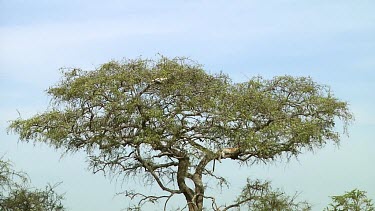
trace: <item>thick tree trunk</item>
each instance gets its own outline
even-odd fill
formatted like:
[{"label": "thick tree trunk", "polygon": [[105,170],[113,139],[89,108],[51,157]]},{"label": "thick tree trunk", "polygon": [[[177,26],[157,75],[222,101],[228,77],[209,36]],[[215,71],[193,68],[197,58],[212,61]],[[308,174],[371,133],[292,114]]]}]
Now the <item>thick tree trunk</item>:
[{"label": "thick tree trunk", "polygon": [[[206,155],[199,163],[193,175],[189,174],[188,169],[190,165],[190,162],[188,157],[183,158],[179,159],[179,162],[177,174],[177,181],[179,188],[183,193],[185,197],[189,211],[203,211],[204,193],[205,192],[203,183],[202,178],[203,171],[205,167],[212,159],[210,156]],[[192,180],[195,186],[194,190],[187,186],[185,181],[187,178]]]},{"label": "thick tree trunk", "polygon": [[204,190],[204,186],[202,180],[202,175],[200,175],[194,174],[193,179],[195,186],[195,195],[194,200],[195,198],[195,204],[197,205],[198,211],[202,211],[203,209]]},{"label": "thick tree trunk", "polygon": [[203,210],[199,210],[197,206],[195,206],[193,202],[188,202],[188,205],[189,211],[201,211]]},{"label": "thick tree trunk", "polygon": [[189,209],[189,211],[200,211],[203,209],[199,209],[195,201],[195,194],[193,190],[186,185],[185,179],[187,178],[188,172],[188,168],[190,164],[189,158],[188,157],[184,157],[184,158],[179,159],[179,162],[177,174],[177,183],[179,188],[183,193],[187,202],[187,205]]},{"label": "thick tree trunk", "polygon": [[202,179],[203,172],[206,166],[212,159],[212,157],[208,155],[205,155],[198,165],[197,165],[195,173],[193,174],[191,179],[193,180],[195,186],[195,190],[194,201],[197,208],[197,211],[202,211],[203,209],[204,196],[205,192],[204,185]]}]

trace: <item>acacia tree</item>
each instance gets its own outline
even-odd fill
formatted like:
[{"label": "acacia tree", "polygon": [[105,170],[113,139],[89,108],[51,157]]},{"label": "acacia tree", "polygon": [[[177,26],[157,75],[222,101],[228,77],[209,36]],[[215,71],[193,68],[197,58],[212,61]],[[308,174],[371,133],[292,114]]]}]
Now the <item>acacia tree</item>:
[{"label": "acacia tree", "polygon": [[22,184],[28,181],[28,178],[26,174],[22,172],[18,172],[14,170],[13,171],[12,165],[9,161],[5,161],[1,156],[0,158],[0,197],[2,196],[4,191],[7,190],[11,189],[15,187],[19,187],[20,185],[18,184]]},{"label": "acacia tree", "polygon": [[338,211],[342,210],[347,211],[375,211],[375,207],[371,199],[370,199],[366,196],[366,192],[356,189],[353,190],[345,193],[346,194],[336,196],[332,196],[332,202],[326,209],[325,207],[325,211]]},{"label": "acacia tree", "polygon": [[29,179],[26,173],[13,170],[11,163],[7,161],[0,159],[0,210],[5,211],[61,211],[65,210],[62,204],[63,195],[57,194],[54,190],[56,186],[47,185],[44,190],[42,189],[30,188],[28,183]]},{"label": "acacia tree", "polygon": [[[10,129],[19,134],[21,140],[41,142],[72,152],[83,150],[87,153],[93,172],[106,171],[128,177],[142,175],[148,181],[155,182],[166,195],[151,196],[134,191],[127,191],[126,195],[133,198],[138,196],[140,203],[164,199],[167,203],[172,196],[182,194],[186,200],[186,205],[190,211],[198,211],[204,208],[204,198],[214,200],[214,197],[205,195],[206,188],[203,178],[211,177],[223,184],[226,180],[215,173],[209,162],[229,158],[236,162],[250,166],[256,162],[268,162],[283,156],[298,156],[304,149],[311,150],[324,146],[328,141],[339,142],[340,135],[335,129],[335,121],[342,120],[345,127],[352,118],[347,103],[335,98],[328,87],[316,83],[309,77],[282,76],[267,80],[260,77],[255,77],[246,82],[234,83],[226,74],[207,74],[200,65],[186,58],[168,58],[162,57],[155,61],[146,59],[126,60],[121,62],[111,61],[92,71],[86,71],[79,69],[64,69],[61,81],[46,91],[52,98],[50,109],[29,119],[18,119],[11,122]],[[240,201],[242,205],[254,199],[250,195]],[[240,205],[237,200],[233,205]]]},{"label": "acacia tree", "polygon": [[235,208],[247,207],[247,210],[262,211],[268,211],[272,210],[279,211],[293,211],[297,210],[302,211],[310,211],[312,206],[305,201],[299,202],[296,201],[297,195],[296,193],[293,197],[286,195],[286,193],[279,189],[273,190],[271,186],[270,182],[262,182],[258,180],[253,181],[248,179],[247,182],[240,195],[237,199],[235,203],[225,207],[226,208],[221,209],[213,203],[213,210],[221,210],[225,211],[230,209]]}]

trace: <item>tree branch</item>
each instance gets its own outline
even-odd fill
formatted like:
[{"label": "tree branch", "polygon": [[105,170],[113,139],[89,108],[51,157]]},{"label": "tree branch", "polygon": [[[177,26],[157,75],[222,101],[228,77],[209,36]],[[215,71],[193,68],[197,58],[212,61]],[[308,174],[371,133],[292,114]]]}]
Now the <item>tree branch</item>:
[{"label": "tree branch", "polygon": [[[174,193],[178,194],[183,192],[181,190],[177,190],[171,189],[165,186],[162,181],[159,177],[155,172],[154,170],[156,169],[155,166],[152,165],[148,162],[143,159],[140,155],[140,150],[138,146],[137,151],[137,155],[135,156],[138,162],[140,162],[145,169],[150,173],[155,180],[159,186],[163,191],[166,191],[170,193]],[[174,166],[175,164],[176,163],[172,162],[171,161],[170,166],[172,165]],[[162,166],[161,164],[160,166]]]}]

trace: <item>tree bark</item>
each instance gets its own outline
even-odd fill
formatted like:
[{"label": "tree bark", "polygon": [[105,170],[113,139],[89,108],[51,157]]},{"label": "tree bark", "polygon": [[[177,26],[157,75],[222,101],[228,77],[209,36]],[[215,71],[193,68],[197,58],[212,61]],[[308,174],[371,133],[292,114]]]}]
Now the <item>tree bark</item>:
[{"label": "tree bark", "polygon": [[197,209],[197,211],[202,211],[203,209],[203,202],[204,198],[205,190],[202,179],[203,172],[207,164],[212,160],[212,156],[206,155],[202,158],[202,159],[197,166],[195,171],[191,178],[193,181],[195,186],[195,190],[194,201],[196,205]]},{"label": "tree bark", "polygon": [[198,175],[199,174],[194,174],[193,177],[193,181],[195,185],[195,191],[194,200],[196,205],[198,209],[196,210],[200,211],[203,210],[204,186],[202,180],[202,174]]},{"label": "tree bark", "polygon": [[188,172],[188,168],[190,165],[189,157],[179,158],[179,162],[177,174],[177,183],[180,190],[181,190],[184,195],[187,202],[187,205],[189,209],[189,211],[200,211],[197,205],[195,202],[194,198],[195,194],[193,190],[186,185],[185,179],[187,178]]}]

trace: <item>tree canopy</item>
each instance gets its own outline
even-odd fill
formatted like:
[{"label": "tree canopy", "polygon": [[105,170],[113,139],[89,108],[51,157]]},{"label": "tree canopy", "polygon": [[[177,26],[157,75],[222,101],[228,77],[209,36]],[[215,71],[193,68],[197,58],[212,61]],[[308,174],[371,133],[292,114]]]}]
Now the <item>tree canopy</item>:
[{"label": "tree canopy", "polygon": [[61,211],[65,210],[62,204],[63,195],[57,194],[54,189],[56,186],[47,185],[45,189],[41,189],[33,188],[29,187],[29,179],[26,173],[22,172],[16,171],[12,168],[12,164],[8,161],[0,160],[0,210],[5,211]]},{"label": "tree canopy", "polygon": [[254,77],[245,82],[234,82],[224,73],[211,74],[206,72],[201,65],[186,58],[167,58],[162,56],[156,60],[141,59],[107,62],[91,72],[74,68],[64,69],[61,81],[46,91],[52,98],[50,107],[44,112],[27,119],[20,118],[11,122],[10,129],[19,134],[21,140],[41,142],[72,152],[83,150],[87,153],[93,172],[101,171],[126,176],[144,176],[145,180],[156,183],[167,195],[159,196],[150,196],[129,191],[127,195],[131,197],[142,196],[140,202],[165,199],[167,203],[172,196],[182,194],[186,200],[186,206],[191,210],[203,210],[203,200],[214,198],[205,194],[206,185],[203,181],[203,176],[218,180],[221,184],[226,182],[225,178],[218,176],[208,164],[212,161],[230,158],[234,161],[250,166],[257,162],[268,162],[283,156],[297,156],[304,150],[311,150],[322,147],[328,142],[339,143],[341,134],[336,130],[335,123],[341,119],[345,129],[352,118],[347,103],[336,98],[328,86],[318,84],[308,77],[279,76],[269,79]]},{"label": "tree canopy", "polygon": [[277,189],[275,190],[271,188],[271,183],[267,181],[263,182],[259,180],[251,181],[253,180],[248,179],[247,182],[240,195],[237,199],[236,203],[226,207],[222,209],[215,207],[214,210],[221,210],[225,211],[233,208],[242,207],[247,207],[247,210],[262,211],[269,211],[273,210],[282,211],[311,211],[311,205],[305,201],[300,202],[296,201],[297,195],[296,193],[293,197],[287,195],[284,191]]},{"label": "tree canopy", "polygon": [[329,211],[338,211],[342,210],[347,211],[375,211],[375,207],[371,199],[368,198],[365,191],[357,190],[359,189],[354,189],[354,190],[346,192],[346,193],[342,195],[332,196],[332,203],[324,210]]}]

